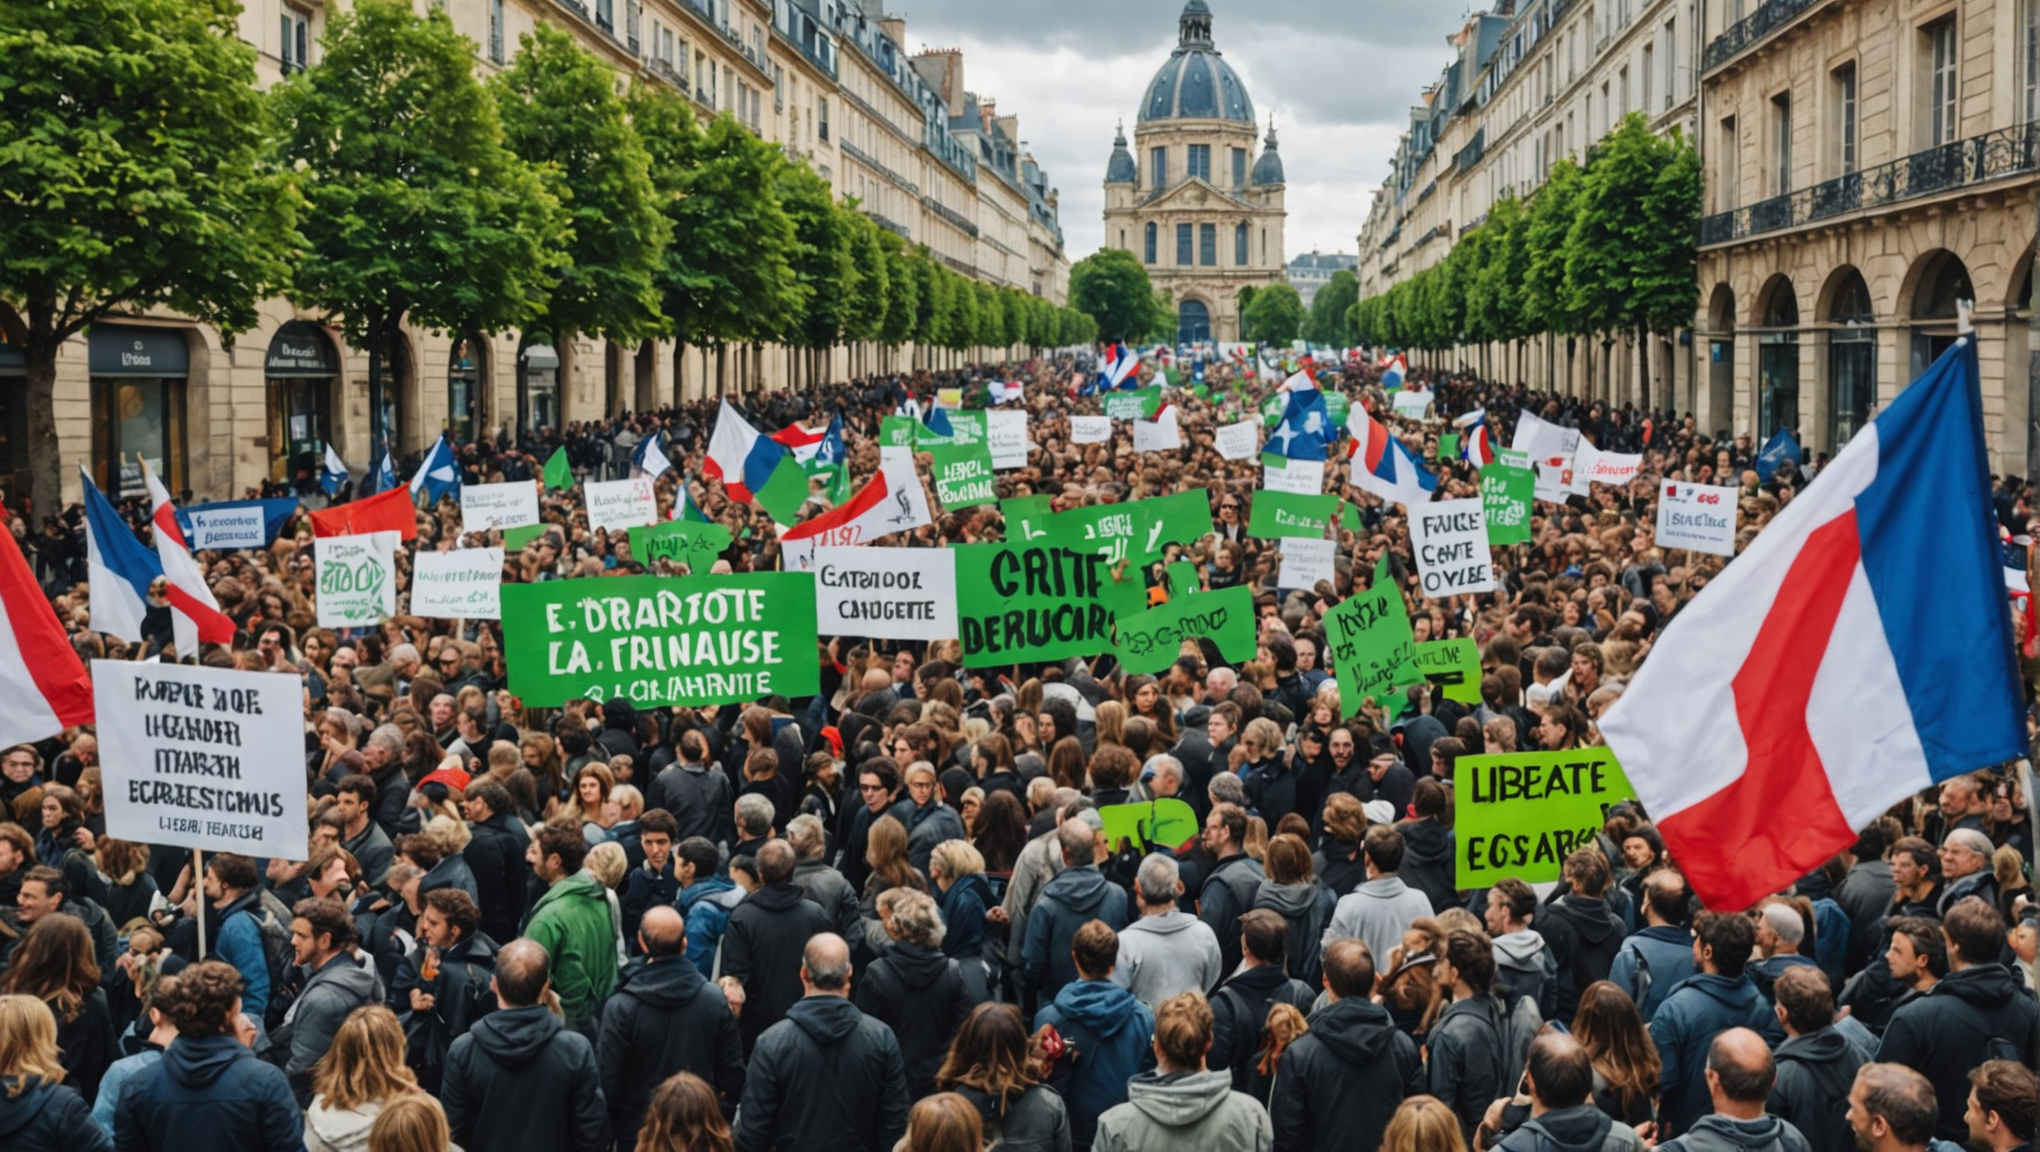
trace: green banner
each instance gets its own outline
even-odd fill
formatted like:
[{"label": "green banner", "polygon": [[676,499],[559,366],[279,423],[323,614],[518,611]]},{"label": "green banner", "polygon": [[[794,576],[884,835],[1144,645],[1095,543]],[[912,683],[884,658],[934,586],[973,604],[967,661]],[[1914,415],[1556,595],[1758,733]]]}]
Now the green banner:
[{"label": "green banner", "polygon": [[541,536],[551,525],[542,523],[534,525],[504,529],[504,546],[507,552],[514,552],[520,550]]},{"label": "green banner", "polygon": [[955,443],[937,444],[930,449],[933,458],[932,479],[936,497],[944,509],[950,511],[997,501],[993,464],[988,445],[981,439],[973,444]]},{"label": "green banner", "polygon": [[1340,690],[1343,710],[1349,715],[1357,714],[1370,696],[1392,715],[1401,707],[1389,694],[1396,689],[1422,683],[1426,680],[1415,662],[1413,637],[1407,611],[1384,558],[1369,590],[1341,602],[1327,615],[1325,631],[1329,654]]},{"label": "green banner", "polygon": [[917,430],[922,427],[917,420],[906,416],[889,416],[882,418],[879,433],[879,443],[881,447],[910,448],[915,446],[917,439]]},{"label": "green banner", "polygon": [[1304,495],[1264,489],[1253,492],[1248,534],[1254,537],[1274,539],[1296,537],[1321,539],[1338,514],[1339,497],[1331,495]]},{"label": "green banner", "polygon": [[1440,463],[1456,459],[1459,455],[1460,449],[1460,435],[1455,432],[1440,433],[1438,444],[1436,460]]},{"label": "green banner", "polygon": [[1124,560],[1143,567],[1162,558],[1166,544],[1191,542],[1213,531],[1208,493],[1202,488],[1181,493],[1125,503],[1086,506],[1055,514],[1043,514],[1036,509],[1045,506],[1011,500],[1001,503],[1007,519],[1007,540],[1017,543],[1037,541],[1053,534],[1070,547],[1085,551],[1096,551],[1115,563]]},{"label": "green banner", "polygon": [[704,575],[733,541],[728,528],[721,524],[682,520],[676,520],[649,526],[632,527],[629,531],[630,556],[649,567],[656,560],[669,560],[686,565],[691,575]]},{"label": "green banner", "polygon": [[1158,387],[1149,387],[1133,391],[1124,391],[1107,394],[1104,401],[1104,414],[1110,418],[1122,420],[1152,419],[1162,403],[1162,389]]},{"label": "green banner", "polygon": [[1199,836],[1200,827],[1194,810],[1184,801],[1171,796],[1149,802],[1109,805],[1098,809],[1108,844],[1116,851],[1122,841],[1131,841],[1143,849],[1157,845],[1176,849]]},{"label": "green banner", "polygon": [[1459,757],[1454,768],[1456,855],[1455,888],[1481,888],[1510,875],[1531,883],[1560,880],[1564,858],[1573,850],[1594,843],[1611,805],[1634,798],[1634,792],[1611,750],[1601,746],[1559,751],[1534,751]]},{"label": "green banner", "polygon": [[1480,689],[1482,670],[1478,645],[1471,639],[1460,638],[1422,642],[1415,645],[1414,654],[1417,665],[1429,683],[1440,690],[1445,698],[1467,704],[1480,704],[1482,700]]},{"label": "green banner", "polygon": [[1535,489],[1535,473],[1530,470],[1508,466],[1497,462],[1480,470],[1480,487],[1488,541],[1492,546],[1525,543],[1531,539],[1530,513]]},{"label": "green banner", "polygon": [[922,426],[920,443],[922,447],[931,447],[936,444],[945,442],[956,445],[983,445],[987,439],[987,425],[984,411],[948,410],[947,415],[953,433],[946,440]]},{"label": "green banner", "polygon": [[1349,502],[1344,505],[1340,519],[1341,529],[1358,534],[1366,531],[1365,513],[1359,504]]},{"label": "green banner", "polygon": [[1133,615],[1118,615],[1116,652],[1123,670],[1129,675],[1152,674],[1166,669],[1178,658],[1183,640],[1210,638],[1228,662],[1241,663],[1254,658],[1257,640],[1251,588],[1243,585],[1215,591],[1176,596],[1160,606]]},{"label": "green banner", "polygon": [[1327,409],[1327,413],[1334,425],[1343,426],[1350,412],[1350,402],[1347,396],[1337,391],[1324,392],[1324,401]]},{"label": "green banner", "polygon": [[1132,505],[1141,511],[1140,531],[1132,559],[1143,566],[1154,563],[1163,557],[1166,545],[1192,542],[1214,531],[1209,494],[1201,488],[1171,495],[1136,501]]},{"label": "green banner", "polygon": [[573,698],[625,698],[641,708],[749,702],[774,693],[796,699],[820,691],[815,592],[811,573],[765,573],[714,576],[589,578],[503,586],[503,635],[510,690],[533,707],[556,707]]},{"label": "green banner", "polygon": [[[1112,625],[1116,607],[1111,560],[1058,527],[1026,542],[954,545],[960,630],[965,667],[977,667],[1088,656],[1113,650]],[[1138,580],[1124,582],[1140,590]]]}]

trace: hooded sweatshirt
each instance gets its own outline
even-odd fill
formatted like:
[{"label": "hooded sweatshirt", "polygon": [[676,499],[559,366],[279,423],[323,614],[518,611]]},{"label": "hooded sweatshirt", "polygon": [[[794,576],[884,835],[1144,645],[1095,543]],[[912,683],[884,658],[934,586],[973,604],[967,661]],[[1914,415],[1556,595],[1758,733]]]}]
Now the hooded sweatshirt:
[{"label": "hooded sweatshirt", "polygon": [[307,1152],[365,1152],[373,1123],[382,1110],[382,1102],[366,1102],[353,1109],[340,1110],[327,1107],[323,1097],[316,1098],[305,1114],[305,1142]]},{"label": "hooded sweatshirt", "polygon": [[604,1007],[596,1057],[613,1130],[625,1141],[634,1140],[642,1117],[656,1086],[679,1071],[689,1071],[712,1085],[729,1112],[741,1097],[745,1071],[738,1024],[719,988],[710,984],[684,956],[672,956],[635,964],[627,971],[619,990]]},{"label": "hooded sweatshirt", "polygon": [[1993,1057],[2009,1057],[2031,1067],[2040,1065],[2040,1006],[2005,966],[1988,962],[1952,971],[1924,995],[1911,1000],[1894,1013],[1877,1052],[1879,1062],[1898,1062],[1920,1071],[1932,1082],[1940,1108],[1935,1136],[1960,1144],[1968,1138],[1964,1116],[1969,1088],[1967,1072]]},{"label": "hooded sweatshirt", "polygon": [[960,965],[935,948],[900,940],[879,959],[867,967],[853,986],[854,1003],[861,1011],[891,1027],[899,1043],[910,1094],[915,1100],[935,1092],[935,1079],[958,1027],[976,1004],[966,989]]},{"label": "hooded sweatshirt", "polygon": [[1166,1147],[1181,1152],[1265,1152],[1273,1146],[1272,1126],[1267,1113],[1253,1098],[1232,1090],[1230,1078],[1223,1072],[1203,1071],[1182,1073],[1143,1073],[1126,1085],[1127,1101],[1109,1110],[1099,1121],[1094,1147],[1097,1152],[1143,1152]]},{"label": "hooded sweatshirt", "polygon": [[455,1144],[495,1152],[597,1152],[611,1143],[608,1113],[604,1106],[594,1052],[586,1037],[565,1027],[560,1018],[543,1006],[504,1008],[480,1020],[450,1051],[441,1095]]},{"label": "hooded sweatshirt", "polygon": [[1842,1032],[1832,1026],[1788,1039],[1775,1050],[1777,1074],[1767,1105],[1767,1112],[1789,1122],[1808,1138],[1814,1152],[1851,1152],[1855,1141],[1846,1119],[1849,1096],[1856,1072],[1866,1061]]},{"label": "hooded sweatshirt", "polygon": [[1408,886],[1425,894],[1435,912],[1462,905],[1455,887],[1454,832],[1435,819],[1419,819],[1397,825],[1404,838],[1405,856],[1397,873]]},{"label": "hooded sweatshirt", "polygon": [[1711,1101],[1703,1074],[1708,1047],[1717,1034],[1735,1027],[1749,1027],[1774,1045],[1783,1039],[1775,1015],[1746,976],[1733,979],[1705,971],[1682,982],[1664,999],[1649,1028],[1661,1060],[1660,1091],[1660,1121],[1673,1135],[1684,1132],[1710,1111]]},{"label": "hooded sweatshirt", "polygon": [[1252,907],[1271,909],[1282,915],[1289,927],[1285,951],[1285,968],[1289,976],[1305,981],[1315,989],[1322,985],[1318,945],[1335,909],[1336,899],[1313,877],[1308,883],[1278,884],[1271,880],[1263,880]]},{"label": "hooded sweatshirt", "polygon": [[1426,1091],[1423,1064],[1415,1042],[1397,1027],[1386,1009],[1364,998],[1351,998],[1332,1002],[1309,1017],[1309,1030],[1282,1053],[1270,1108],[1279,1147],[1297,1152],[1328,1152],[1379,1147],[1388,1123],[1404,1098]]},{"label": "hooded sweatshirt", "polygon": [[1590,984],[1608,978],[1627,933],[1625,925],[1606,899],[1583,897],[1567,894],[1541,908],[1536,924],[1553,948],[1558,961],[1557,1019],[1572,1020],[1582,993]]},{"label": "hooded sweatshirt", "polygon": [[114,1146],[110,1134],[93,1121],[84,1098],[66,1086],[34,1078],[17,1089],[18,1079],[10,1076],[0,1080],[0,1146],[15,1152],[111,1152]]},{"label": "hooded sweatshirt", "polygon": [[285,1070],[296,1082],[309,1076],[311,1065],[326,1053],[342,1021],[357,1008],[381,1001],[381,985],[373,965],[360,963],[351,952],[341,951],[313,973],[286,1014],[280,1027],[270,1037],[271,1047],[288,1049],[289,1057]]},{"label": "hooded sweatshirt", "polygon": [[[1067,1094],[1073,1143],[1091,1145],[1099,1116],[1108,1108],[1127,1100],[1128,1079],[1152,1061],[1151,1044],[1155,1016],[1126,990],[1108,981],[1080,980],[1063,986],[1053,1003],[1039,1010],[1035,1026],[1053,1025],[1078,1051]],[[1229,1076],[1222,1072],[1214,1074],[1229,1082]]]},{"label": "hooded sweatshirt", "polygon": [[1175,995],[1192,990],[1208,995],[1223,976],[1218,940],[1209,925],[1177,907],[1163,914],[1142,916],[1120,932],[1118,961],[1112,975],[1113,981],[1126,989],[1151,1010]]},{"label": "hooded sweatshirt", "polygon": [[1692,956],[1693,935],[1690,930],[1676,925],[1652,925],[1628,937],[1618,951],[1609,978],[1635,1001],[1645,1024],[1649,1024],[1660,1006],[1673,988],[1697,971]]},{"label": "hooded sweatshirt", "polygon": [[768,1152],[773,1148],[803,1152],[889,1152],[905,1132],[909,1101],[897,1042],[893,1031],[838,995],[814,995],[803,998],[785,1011],[785,1018],[760,1037],[751,1061],[734,1137],[736,1152]]},{"label": "hooded sweatshirt", "polygon": [[1570,1108],[1550,1110],[1532,1119],[1510,1133],[1498,1146],[1502,1152],[1641,1152],[1645,1145],[1632,1128],[1614,1121],[1590,1102]]},{"label": "hooded sweatshirt", "polygon": [[260,1060],[232,1035],[219,1034],[203,1036],[181,1035],[166,1049],[162,1061],[132,1077],[115,1108],[115,1131],[139,1134],[133,1146],[155,1149],[204,1148],[211,1152],[299,1152],[303,1145],[303,1119],[283,1071]]},{"label": "hooded sweatshirt", "polygon": [[1379,964],[1385,967],[1393,949],[1401,943],[1402,935],[1415,920],[1433,915],[1429,899],[1409,886],[1397,875],[1390,874],[1367,881],[1337,902],[1331,924],[1320,941],[1320,953],[1336,939],[1357,938],[1365,942]]},{"label": "hooded sweatshirt", "polygon": [[943,954],[961,960],[975,960],[983,955],[985,940],[985,913],[996,901],[989,882],[982,873],[971,873],[955,880],[938,898],[943,921],[946,929],[942,944]]},{"label": "hooded sweatshirt", "polygon": [[1497,970],[1495,978],[1497,984],[1508,986],[1511,997],[1526,997],[1536,1001],[1541,1013],[1549,1014],[1553,1010],[1556,990],[1556,959],[1543,936],[1533,929],[1526,928],[1493,938],[1493,952]]},{"label": "hooded sweatshirt", "polygon": [[538,900],[523,934],[544,946],[550,958],[552,984],[569,1021],[579,1022],[593,1018],[614,988],[618,968],[615,939],[616,930],[610,914],[608,889],[587,872],[579,872],[555,882]]},{"label": "hooded sweatshirt", "polygon": [[1809,1152],[1808,1140],[1792,1124],[1769,1114],[1753,1120],[1739,1120],[1711,1112],[1695,1122],[1690,1131],[1679,1137],[1659,1145],[1661,1152]]},{"label": "hooded sweatshirt", "polygon": [[1126,891],[1110,883],[1094,864],[1065,869],[1046,885],[1028,921],[1022,960],[1022,981],[1037,988],[1042,999],[1053,999],[1063,986],[1079,978],[1070,952],[1074,936],[1082,924],[1098,918],[1116,931],[1129,924]]}]

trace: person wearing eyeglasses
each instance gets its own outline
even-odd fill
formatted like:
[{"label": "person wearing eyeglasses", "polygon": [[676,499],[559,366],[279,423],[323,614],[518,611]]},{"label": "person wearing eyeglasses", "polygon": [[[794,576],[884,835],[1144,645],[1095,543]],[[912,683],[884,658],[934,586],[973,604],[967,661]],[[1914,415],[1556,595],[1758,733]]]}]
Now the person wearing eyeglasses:
[{"label": "person wearing eyeglasses", "polygon": [[1228,494],[1222,497],[1219,504],[1219,515],[1217,529],[1222,541],[1243,542],[1246,537],[1246,526],[1243,517],[1243,509],[1239,497]]}]

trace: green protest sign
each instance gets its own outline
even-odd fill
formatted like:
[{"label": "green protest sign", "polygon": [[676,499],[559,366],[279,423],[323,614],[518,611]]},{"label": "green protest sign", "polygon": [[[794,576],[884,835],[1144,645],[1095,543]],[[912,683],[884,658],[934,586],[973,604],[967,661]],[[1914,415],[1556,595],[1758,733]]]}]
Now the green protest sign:
[{"label": "green protest sign", "polygon": [[1187,802],[1172,796],[1148,802],[1110,805],[1098,809],[1108,843],[1115,852],[1123,841],[1130,841],[1144,849],[1157,845],[1176,848],[1197,837],[1201,830],[1194,811]]},{"label": "green protest sign", "polygon": [[1286,410],[1288,394],[1278,391],[1263,402],[1260,410],[1266,427],[1273,427],[1280,422]]},{"label": "green protest sign", "polygon": [[981,439],[974,444],[952,443],[937,444],[930,449],[933,459],[932,479],[936,497],[946,511],[995,502],[997,498],[994,488],[995,475],[988,445]]},{"label": "green protest sign", "polygon": [[1132,391],[1108,393],[1104,401],[1104,413],[1107,417],[1119,420],[1152,419],[1162,403],[1162,389],[1158,387],[1150,387]]},{"label": "green protest sign", "polygon": [[1440,433],[1436,459],[1441,463],[1458,458],[1460,450],[1460,435],[1455,432]]},{"label": "green protest sign", "polygon": [[1258,490],[1253,493],[1248,533],[1252,537],[1275,539],[1295,537],[1321,539],[1338,514],[1339,497],[1331,495],[1302,495],[1273,490]]},{"label": "green protest sign", "polygon": [[511,552],[518,551],[542,535],[550,525],[541,523],[522,527],[504,529],[504,547]]},{"label": "green protest sign", "polygon": [[1494,463],[1527,470],[1533,469],[1529,452],[1509,449],[1497,449]]},{"label": "green protest sign", "polygon": [[1326,642],[1346,714],[1358,714],[1369,697],[1393,713],[1399,705],[1389,697],[1395,689],[1425,682],[1415,660],[1413,636],[1405,606],[1384,558],[1369,590],[1341,602],[1326,616]]},{"label": "green protest sign", "polygon": [[1455,888],[1482,888],[1510,875],[1531,883],[1560,880],[1564,858],[1573,850],[1594,843],[1610,806],[1635,796],[1612,751],[1603,746],[1557,751],[1534,751],[1459,757],[1453,770],[1456,807]]},{"label": "green protest sign", "polygon": [[1417,666],[1428,682],[1441,691],[1445,698],[1467,704],[1478,704],[1482,702],[1480,687],[1482,673],[1479,649],[1473,640],[1465,638],[1421,642],[1415,645],[1414,654]]},{"label": "green protest sign", "polygon": [[1251,588],[1244,585],[1191,595],[1177,595],[1162,605],[1134,614],[1117,617],[1117,640],[1115,650],[1123,670],[1129,675],[1152,674],[1168,668],[1180,654],[1181,642],[1187,639],[1210,638],[1229,662],[1240,663],[1254,658],[1257,638]]},{"label": "green protest sign", "polygon": [[1202,488],[1133,502],[1141,517],[1138,537],[1132,558],[1137,563],[1145,566],[1161,559],[1166,544],[1193,542],[1214,531],[1208,492]]},{"label": "green protest sign", "polygon": [[1531,539],[1530,512],[1535,489],[1535,473],[1528,469],[1509,466],[1496,462],[1480,470],[1480,487],[1488,542],[1492,545],[1507,545],[1527,542]]},{"label": "green protest sign", "polygon": [[532,707],[556,707],[573,698],[626,698],[639,707],[692,706],[753,701],[765,695],[806,696],[820,691],[814,581],[810,573],[764,573],[713,576],[590,578],[503,586],[503,638],[510,690]]},{"label": "green protest sign", "polygon": [[648,566],[657,560],[669,560],[686,565],[691,574],[705,574],[715,561],[732,544],[732,535],[725,525],[696,521],[677,520],[649,526],[633,527],[628,531],[631,557]]},{"label": "green protest sign", "polygon": [[[985,412],[977,410],[952,410],[947,413],[952,433],[947,442],[958,445],[973,445],[984,444],[987,439],[987,424]],[[927,442],[931,445],[944,439],[931,434]]]},{"label": "green protest sign", "polygon": [[1343,508],[1340,517],[1341,528],[1345,531],[1356,533],[1366,532],[1365,514],[1363,509],[1356,503],[1346,503]]},{"label": "green protest sign", "polygon": [[1012,542],[1032,542],[1053,534],[1073,548],[1100,553],[1114,564],[1124,559],[1142,567],[1161,558],[1166,544],[1192,541],[1213,531],[1208,493],[1202,489],[1126,503],[1087,506],[1045,516],[1035,514],[1033,505],[1018,505],[1011,499],[1001,504],[1008,518],[1007,537]]},{"label": "green protest sign", "polygon": [[1334,425],[1343,426],[1350,412],[1350,401],[1344,394],[1336,391],[1324,392],[1324,400],[1327,409],[1327,413]]},{"label": "green protest sign", "polygon": [[917,429],[922,427],[917,420],[906,416],[890,416],[882,418],[878,438],[881,448],[911,448],[915,446],[917,437]]},{"label": "green protest sign", "polygon": [[1013,541],[1024,541],[1052,515],[1052,497],[1045,494],[1009,497],[1000,502],[1000,511],[1005,521],[1005,534],[1007,539]]},{"label": "green protest sign", "polygon": [[[1052,527],[1027,542],[954,545],[957,588],[967,591],[959,597],[958,612],[965,666],[976,666],[1057,660],[1112,651],[1111,627],[1120,592],[1113,592],[1112,560],[1060,527]],[[1123,584],[1141,590],[1141,582],[1131,579]]]}]

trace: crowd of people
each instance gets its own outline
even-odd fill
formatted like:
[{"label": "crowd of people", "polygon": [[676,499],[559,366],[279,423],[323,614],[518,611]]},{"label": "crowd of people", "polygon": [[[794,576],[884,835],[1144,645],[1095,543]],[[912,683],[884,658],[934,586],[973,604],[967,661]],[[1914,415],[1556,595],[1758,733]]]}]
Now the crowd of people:
[{"label": "crowd of people", "polygon": [[[199,556],[238,636],[197,662],[302,677],[310,850],[304,861],[182,851],[109,837],[96,738],[84,728],[0,753],[0,1146],[8,1149],[767,1152],[1387,1150],[1810,1152],[2028,1151],[2040,1096],[2031,777],[2015,764],[1960,777],[1896,806],[1822,867],[1752,908],[1702,908],[1641,804],[1618,803],[1548,892],[1514,877],[1475,891],[1455,886],[1454,767],[1469,754],[1583,747],[1663,629],[1726,562],[1657,546],[1654,495],[1666,478],[1740,487],[1741,543],[1763,529],[1807,477],[1789,466],[1760,483],[1749,437],[1709,433],[1686,419],[1417,370],[1441,418],[1481,407],[1501,440],[1520,409],[1646,457],[1635,483],[1536,507],[1530,542],[1494,549],[1501,591],[1429,600],[1415,590],[1406,510],[1354,489],[1336,458],[1327,489],[1345,499],[1334,580],[1282,588],[1279,543],[1246,531],[1261,463],[1222,457],[1213,430],[1259,411],[1272,386],[1208,364],[1198,391],[1178,390],[1183,447],[1140,454],[1122,422],[1109,443],[1073,443],[1068,416],[1100,410],[1074,357],[742,398],[760,428],[842,417],[856,482],[878,470],[877,426],[905,398],[1017,379],[1029,417],[1029,463],[998,478],[1000,497],[1047,497],[1053,511],[1204,490],[1215,531],[1169,547],[1143,580],[1188,561],[1205,589],[1250,587],[1258,621],[1254,658],[1237,663],[1194,641],[1163,675],[1126,675],[1108,655],[1036,665],[970,666],[959,644],[822,637],[818,696],[641,710],[620,699],[533,709],[509,692],[499,626],[401,615],[356,633],[316,628],[310,528],[292,524],[270,548]],[[733,533],[715,572],[777,569],[775,524],[703,474],[713,403],[459,445],[469,482],[531,479],[562,445],[582,478],[623,473],[642,437],[664,433],[676,468],[657,481],[661,510],[686,495]],[[1384,557],[1420,639],[1470,637],[1482,656],[1477,705],[1419,688],[1343,708],[1321,625],[1331,607],[1369,587]],[[164,599],[138,645],[93,632],[76,509],[12,528],[84,657],[177,659]],[[544,532],[504,560],[506,583],[680,571],[633,558],[626,535],[589,530],[576,488],[543,493]],[[1476,469],[1436,454],[1446,423],[1393,417],[1373,368],[1358,360],[1320,368],[1318,384],[1368,408],[1440,471],[1440,499],[1478,494]],[[1191,807],[1199,830],[1170,845],[1107,836],[1105,810],[1172,798]],[[878,546],[931,547],[1004,538],[999,505],[954,510]],[[423,512],[398,562],[401,588],[416,551],[472,544],[451,501]],[[2007,477],[1996,488],[2007,532],[2026,534],[2027,486]]]}]

